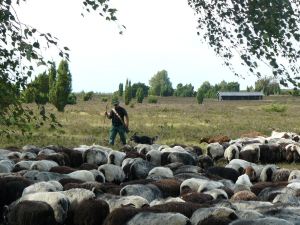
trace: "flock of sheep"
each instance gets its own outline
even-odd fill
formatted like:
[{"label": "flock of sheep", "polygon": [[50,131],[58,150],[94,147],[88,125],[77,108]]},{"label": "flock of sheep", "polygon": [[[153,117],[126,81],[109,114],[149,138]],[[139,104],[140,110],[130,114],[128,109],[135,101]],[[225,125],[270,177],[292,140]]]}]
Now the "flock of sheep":
[{"label": "flock of sheep", "polygon": [[[300,162],[300,137],[295,133],[275,132],[269,137],[244,138],[208,143],[205,155],[200,147],[180,145],[137,144],[136,146],[126,146],[119,151],[101,146],[82,146],[72,149],[55,146],[40,148],[28,145],[20,149],[0,149],[0,224],[15,225],[153,225],[205,225],[221,225],[225,224],[240,225],[256,224],[261,225],[300,225],[300,170],[279,169],[274,163],[283,162]],[[224,166],[216,166],[216,161],[223,157],[229,162]]]}]

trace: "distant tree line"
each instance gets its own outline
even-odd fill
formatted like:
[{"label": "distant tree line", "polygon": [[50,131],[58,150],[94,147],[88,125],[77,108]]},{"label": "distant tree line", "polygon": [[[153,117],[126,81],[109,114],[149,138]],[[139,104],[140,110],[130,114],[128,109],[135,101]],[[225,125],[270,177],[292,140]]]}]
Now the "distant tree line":
[{"label": "distant tree line", "polygon": [[[124,94],[124,98],[125,104],[129,104],[132,99],[136,97],[137,102],[141,103],[144,97],[151,96],[167,96],[190,97],[196,97],[198,102],[202,103],[204,98],[216,98],[218,92],[240,92],[240,84],[237,82],[228,82],[224,81],[224,80],[217,84],[212,85],[209,81],[206,81],[201,84],[197,91],[194,90],[194,86],[191,84],[186,84],[178,83],[176,89],[173,89],[170,79],[166,70],[162,70],[157,72],[149,81],[149,86],[143,83],[135,83],[131,85],[131,81],[126,80],[125,90],[123,90],[123,83],[120,83],[118,93],[121,98]],[[245,91],[251,92],[256,91],[260,91],[267,95],[271,95],[282,94],[279,82],[272,77],[264,77],[259,79],[255,82],[255,86],[249,86]],[[295,89],[287,93],[293,95],[299,95],[299,90]]]}]

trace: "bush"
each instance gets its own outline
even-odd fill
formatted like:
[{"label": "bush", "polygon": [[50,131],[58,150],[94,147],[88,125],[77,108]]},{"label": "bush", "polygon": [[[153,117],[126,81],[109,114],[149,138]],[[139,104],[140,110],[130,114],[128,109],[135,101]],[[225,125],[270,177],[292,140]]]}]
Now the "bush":
[{"label": "bush", "polygon": [[83,99],[84,101],[88,101],[92,99],[93,95],[93,92],[91,91],[86,93],[85,92]]},{"label": "bush", "polygon": [[73,93],[72,93],[68,96],[68,100],[67,103],[71,105],[73,105],[77,103],[77,98],[75,94]]},{"label": "bush", "polygon": [[144,98],[143,88],[142,90],[142,88],[138,88],[136,94],[137,101],[138,103],[142,103]]},{"label": "bush", "polygon": [[278,104],[274,103],[276,104],[272,104],[264,107],[264,110],[267,112],[285,112],[287,110],[287,106],[286,105]]},{"label": "bush", "polygon": [[202,104],[204,99],[204,95],[203,91],[199,88],[197,92],[196,98],[198,103],[198,104]]},{"label": "bush", "polygon": [[106,97],[102,97],[101,100],[103,102],[107,102],[108,100],[108,98]]},{"label": "bush", "polygon": [[148,103],[155,104],[158,102],[158,98],[155,96],[151,95],[149,96],[148,97]]},{"label": "bush", "polygon": [[130,108],[134,108],[135,104],[132,102],[131,104],[130,102],[130,106],[129,104]]}]

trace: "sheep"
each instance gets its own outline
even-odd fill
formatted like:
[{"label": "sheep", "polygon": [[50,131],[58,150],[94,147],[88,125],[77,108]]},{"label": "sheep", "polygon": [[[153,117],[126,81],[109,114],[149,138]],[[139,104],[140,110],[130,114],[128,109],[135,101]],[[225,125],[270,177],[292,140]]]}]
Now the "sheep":
[{"label": "sheep", "polygon": [[100,199],[108,203],[109,207],[111,212],[116,209],[125,206],[132,206],[136,208],[140,208],[144,207],[149,206],[149,201],[146,199],[140,196],[133,195],[129,196],[119,196],[108,194],[104,194],[99,196],[98,195],[97,199]]},{"label": "sheep", "polygon": [[253,192],[249,191],[241,191],[236,193],[231,197],[232,202],[233,201],[255,201],[259,199],[257,197]]},{"label": "sheep", "polygon": [[136,131],[130,138],[130,141],[133,141],[138,144],[145,144],[152,145],[158,138],[158,136],[153,137],[143,136],[138,136]]},{"label": "sheep", "polygon": [[200,168],[201,166],[201,168],[206,170],[207,169],[210,167],[214,166],[214,162],[212,158],[210,156],[206,155],[201,155],[198,159],[198,164]]},{"label": "sheep", "polygon": [[300,177],[300,170],[295,170],[291,171],[291,172],[289,176],[288,181],[290,181],[294,179],[299,179]]},{"label": "sheep", "polygon": [[[180,162],[186,165],[196,165],[196,161],[193,156],[189,153],[185,152],[171,152],[168,156],[167,160],[168,162],[169,163]],[[163,163],[162,164],[163,166]]]},{"label": "sheep", "polygon": [[96,169],[91,170],[89,171],[92,172],[94,176],[95,180],[96,181],[101,183],[105,183],[105,177],[103,173]]},{"label": "sheep", "polygon": [[198,203],[200,204],[212,201],[213,199],[212,195],[201,193],[194,192],[191,192],[181,195],[181,198],[185,201],[187,202]]},{"label": "sheep", "polygon": [[118,184],[122,182],[125,178],[125,174],[120,166],[118,166],[111,164],[106,164],[99,166],[98,170],[105,176],[105,180],[108,182],[113,182]]},{"label": "sheep", "polygon": [[96,169],[97,170],[99,166],[96,164],[82,163],[84,164],[82,164],[77,168],[80,170],[91,170]]},{"label": "sheep", "polygon": [[140,196],[144,198],[150,202],[158,198],[162,198],[162,194],[159,188],[156,186],[152,184],[143,185],[137,184],[133,184],[135,185],[127,185],[121,189],[120,194],[122,196],[128,196],[135,195]]},{"label": "sheep", "polygon": [[180,193],[183,193],[183,191],[188,190],[194,191],[198,191],[199,188],[202,183],[207,183],[208,181],[208,179],[201,179],[192,178],[185,180],[181,183],[180,188]]},{"label": "sheep", "polygon": [[36,161],[21,161],[15,164],[13,169],[12,172],[17,172],[23,170],[29,170],[32,164],[33,163]]},{"label": "sheep", "polygon": [[96,149],[97,148],[93,148],[86,150],[83,154],[83,158],[84,162],[90,163],[91,164],[95,164],[99,165],[99,166],[107,163],[108,161],[108,153],[102,150]]},{"label": "sheep", "polygon": [[[2,215],[4,205],[8,205],[10,204],[19,198],[20,198],[24,189],[32,184],[32,182],[28,180],[21,177],[16,177],[10,176],[12,177],[6,177],[0,178],[0,215]],[[2,219],[0,216],[0,224]]]},{"label": "sheep", "polygon": [[275,187],[279,188],[287,186],[288,183],[286,182],[275,182],[277,183],[269,182],[259,182],[257,183],[252,186],[251,185],[251,190],[254,194],[258,196],[260,192],[264,189],[268,187]]},{"label": "sheep", "polygon": [[190,224],[190,223],[189,219],[181,214],[177,213],[159,213],[145,212],[141,212],[136,215],[125,224],[130,225],[142,225],[146,224],[159,225],[157,224],[172,225],[174,224],[179,225],[185,225]]},{"label": "sheep", "polygon": [[34,153],[30,152],[22,152],[20,158],[20,159],[25,160],[32,160],[36,158],[38,156]]},{"label": "sheep", "polygon": [[104,201],[100,199],[95,200],[89,199],[85,200],[84,200],[78,204],[78,205],[73,211],[73,224],[76,225],[87,225],[85,224],[92,225],[97,225],[102,224],[105,219],[109,213],[109,205]]},{"label": "sheep", "polygon": [[224,149],[222,145],[217,142],[215,143],[210,143],[207,147],[207,155],[211,157],[212,157],[213,160],[217,160],[223,157],[224,157]]},{"label": "sheep", "polygon": [[276,172],[277,168],[275,165],[268,165],[264,167],[260,175],[260,181],[272,181],[272,177],[275,172]]},{"label": "sheep", "polygon": [[269,224],[276,225],[294,225],[294,224],[285,220],[273,217],[267,217],[265,218],[251,219],[247,220],[243,219],[239,220],[237,220],[231,223],[231,225],[271,225]]},{"label": "sheep", "polygon": [[238,159],[239,157],[239,153],[242,148],[242,146],[240,144],[236,143],[237,144],[233,144],[226,148],[224,152],[224,158],[229,162],[233,159]]},{"label": "sheep", "polygon": [[95,178],[93,173],[89,171],[85,170],[79,170],[68,174],[67,176],[71,178],[77,179],[88,182],[91,181],[95,181]]},{"label": "sheep", "polygon": [[140,154],[145,155],[150,151],[154,149],[155,150],[151,145],[147,144],[139,144],[134,147],[134,148],[136,151],[137,152]]},{"label": "sheep", "polygon": [[185,202],[184,200],[179,197],[169,197],[165,199],[156,199],[151,202],[150,203],[151,208],[152,206],[159,205],[172,202]]},{"label": "sheep", "polygon": [[242,185],[247,187],[251,187],[252,185],[252,184],[248,175],[246,174],[239,176],[235,184],[238,185]]},{"label": "sheep", "polygon": [[108,162],[106,163],[111,164],[113,164],[117,166],[121,166],[122,165],[122,161],[123,161],[126,155],[126,153],[118,151],[116,151],[112,150],[108,155]]},{"label": "sheep", "polygon": [[260,161],[262,164],[271,163],[281,162],[283,159],[282,153],[282,149],[281,149],[280,145],[276,144],[269,144],[267,145],[259,145],[260,153]]},{"label": "sheep", "polygon": [[155,181],[151,182],[151,184],[156,185],[154,186],[158,187],[161,192],[163,196],[163,198],[171,197],[175,197],[179,196],[180,192],[180,186],[182,182],[178,180],[174,179],[162,179]]},{"label": "sheep", "polygon": [[201,208],[195,211],[190,219],[192,224],[195,225],[204,220],[210,216],[213,216],[219,218],[227,218],[231,220],[232,221],[238,218],[238,217],[235,212],[235,211],[229,208],[223,207],[210,207],[208,208]]},{"label": "sheep", "polygon": [[39,201],[24,201],[17,204],[13,204],[8,207],[6,212],[4,216],[5,220],[5,224],[14,225],[39,225],[41,224],[46,225],[55,225],[57,224],[55,220],[54,213],[53,209],[51,207],[48,203]]},{"label": "sheep", "polygon": [[54,151],[56,150],[45,148],[41,150],[40,150],[37,155],[39,156],[40,155],[49,155],[57,152]]},{"label": "sheep", "polygon": [[96,196],[95,195],[92,191],[86,189],[80,188],[75,188],[59,192],[63,194],[68,198],[68,199],[70,203],[70,209],[72,209],[73,210],[78,204],[84,200],[93,199],[95,199]]},{"label": "sheep", "polygon": [[148,178],[151,177],[167,178],[171,178],[174,177],[172,170],[168,168],[164,167],[156,167],[151,170],[150,170],[148,174]]},{"label": "sheep", "polygon": [[53,153],[48,155],[42,154],[37,156],[36,160],[50,160],[55,162],[60,166],[69,166],[70,164],[70,160],[67,154],[63,153]]},{"label": "sheep", "polygon": [[224,178],[225,179],[232,180],[230,181],[236,182],[240,174],[236,170],[231,168],[217,167],[211,167],[207,169],[206,174],[208,175],[212,175]]},{"label": "sheep", "polygon": [[[134,179],[142,179],[146,178],[150,170],[154,168],[154,167],[152,164],[145,160],[138,158],[137,159],[133,161],[134,162],[130,165],[129,172],[129,179],[133,180]],[[124,171],[124,168],[123,169]]]},{"label": "sheep", "polygon": [[66,218],[67,217],[67,213],[69,209],[69,205],[70,205],[68,198],[63,194],[58,192],[37,192],[39,193],[34,193],[23,196],[19,199],[18,199],[17,203],[25,201],[38,201],[45,202],[51,206],[54,212],[54,214],[56,222],[62,224]]},{"label": "sheep", "polygon": [[272,186],[274,187],[267,187],[260,191],[260,192],[258,196],[259,200],[262,201],[268,201],[272,202],[277,195],[280,194],[284,193],[285,191],[285,189],[284,188],[276,187]]},{"label": "sheep", "polygon": [[79,152],[81,151],[65,148],[61,148],[63,149],[59,149],[59,152],[63,153],[67,155],[68,155],[68,156],[70,160],[70,167],[74,168],[78,168],[84,161],[83,160],[83,156],[82,152]]},{"label": "sheep", "polygon": [[63,174],[68,174],[78,170],[75,169],[67,166],[57,166],[53,167],[48,171],[51,172]]},{"label": "sheep", "polygon": [[212,196],[213,198],[213,199],[217,200],[218,199],[228,199],[228,195],[227,194],[224,190],[217,188],[216,189],[208,190],[210,191],[205,191],[204,194],[208,194]]},{"label": "sheep", "polygon": [[205,192],[215,189],[224,187],[224,186],[221,182],[210,180],[202,182],[201,182],[197,191],[197,192],[201,193],[199,192]]},{"label": "sheep", "polygon": [[152,164],[152,165],[156,166],[160,166],[161,164],[161,157],[162,153],[160,151],[154,150],[150,150],[146,155],[146,160]]},{"label": "sheep", "polygon": [[30,169],[31,170],[48,171],[53,167],[60,166],[57,163],[51,160],[39,160],[41,161],[37,161],[31,164]]},{"label": "sheep", "polygon": [[14,163],[10,160],[1,160],[0,163],[0,173],[9,173],[13,170],[14,166]]},{"label": "sheep", "polygon": [[46,182],[39,182],[31,185],[27,187],[23,190],[22,196],[24,196],[28,194],[40,192],[52,192],[61,191],[63,190],[63,186],[57,181],[50,181]]},{"label": "sheep", "polygon": [[290,171],[287,169],[278,169],[280,170],[276,170],[274,174],[273,172],[272,180],[273,182],[288,181],[289,175],[290,175]]},{"label": "sheep", "polygon": [[255,163],[259,162],[260,158],[260,149],[258,144],[252,144],[244,146],[243,147],[239,154],[239,158],[242,159],[243,159],[249,162]]},{"label": "sheep", "polygon": [[[175,169],[174,174],[187,173],[199,173],[203,172],[203,169],[197,166],[189,165],[184,165],[179,163],[178,166],[180,167],[175,167]],[[170,168],[169,165],[168,167]],[[173,168],[172,170],[174,170]]]}]

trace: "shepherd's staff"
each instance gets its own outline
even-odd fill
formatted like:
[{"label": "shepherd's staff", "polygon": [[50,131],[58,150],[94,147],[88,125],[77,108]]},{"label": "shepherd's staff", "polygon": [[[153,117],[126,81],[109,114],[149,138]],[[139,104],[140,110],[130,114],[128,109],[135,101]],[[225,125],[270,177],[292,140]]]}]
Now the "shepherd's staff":
[{"label": "shepherd's staff", "polygon": [[108,104],[106,104],[106,109],[104,119],[104,123],[105,125],[105,120],[108,115],[107,111],[108,107]]}]

